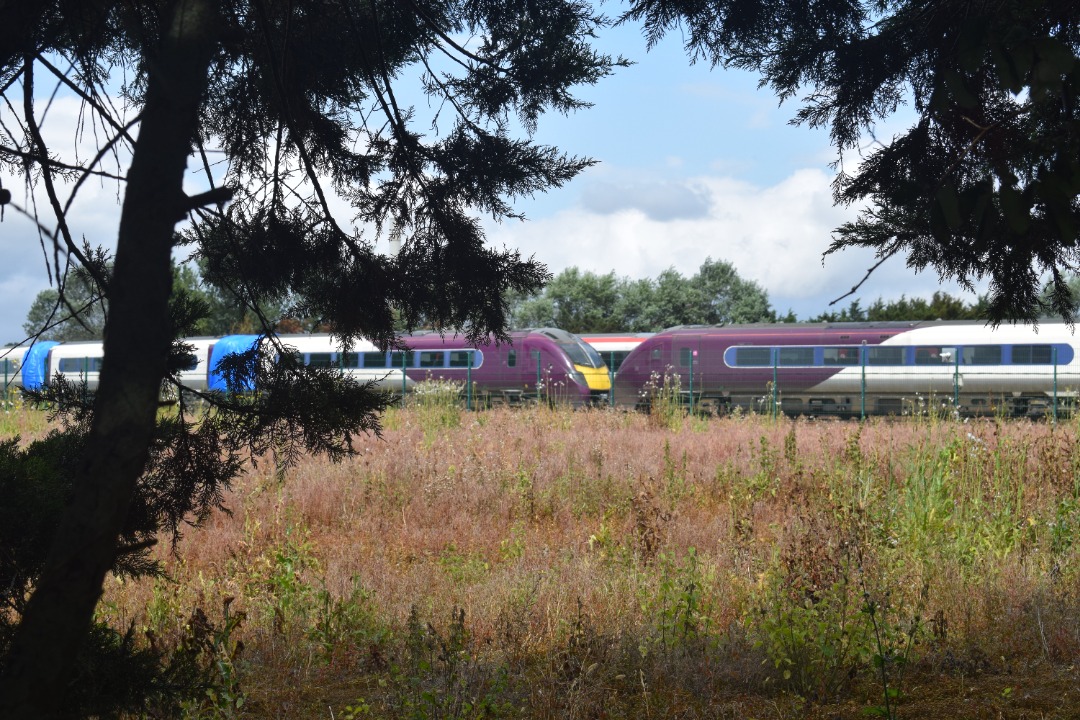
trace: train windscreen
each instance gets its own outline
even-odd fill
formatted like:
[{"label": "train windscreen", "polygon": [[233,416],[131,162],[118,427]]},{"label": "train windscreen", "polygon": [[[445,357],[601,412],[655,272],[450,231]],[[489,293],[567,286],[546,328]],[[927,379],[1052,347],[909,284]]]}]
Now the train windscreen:
[{"label": "train windscreen", "polygon": [[592,368],[600,368],[604,367],[604,362],[599,353],[593,348],[583,342],[561,342],[557,343],[559,347],[565,351],[575,365],[579,365]]}]

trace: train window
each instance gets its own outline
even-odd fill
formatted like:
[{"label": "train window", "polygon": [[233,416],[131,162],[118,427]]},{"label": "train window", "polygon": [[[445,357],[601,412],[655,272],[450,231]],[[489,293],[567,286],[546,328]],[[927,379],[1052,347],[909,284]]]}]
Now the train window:
[{"label": "train window", "polygon": [[17,368],[15,362],[9,359],[0,360],[0,373],[6,374],[11,374],[15,372]]},{"label": "train window", "polygon": [[507,357],[507,367],[516,367],[516,350],[509,350]]},{"label": "train window", "polygon": [[196,370],[198,366],[198,359],[196,355],[191,353],[187,353],[180,357],[179,370],[184,371],[189,371]]},{"label": "train window", "polygon": [[651,362],[657,362],[661,361],[662,357],[662,348],[658,346],[652,348],[651,355]]},{"label": "train window", "polygon": [[1012,360],[1013,364],[1051,364],[1054,362],[1052,349],[1052,345],[1014,345],[1012,349]]},{"label": "train window", "polygon": [[308,353],[306,357],[306,364],[312,367],[327,368],[333,366],[333,362],[332,353]]},{"label": "train window", "polygon": [[347,352],[343,354],[338,354],[338,366],[341,368],[355,368],[359,367],[359,354],[352,352]]},{"label": "train window", "polygon": [[67,374],[90,372],[100,372],[101,358],[95,357],[85,357],[83,358],[61,358],[59,362],[59,372]]},{"label": "train window", "polygon": [[955,348],[951,347],[931,346],[915,347],[915,365],[938,365],[951,363],[955,361]]},{"label": "train window", "polygon": [[366,352],[362,354],[363,368],[383,368],[387,367],[386,358],[386,354],[382,352]]},{"label": "train window", "polygon": [[441,351],[423,351],[419,353],[419,366],[423,368],[444,367],[445,363],[444,353]]},{"label": "train window", "polygon": [[742,367],[751,367],[772,366],[772,348],[768,347],[761,347],[747,346],[735,348],[735,365]]},{"label": "train window", "polygon": [[998,345],[986,345],[982,346],[968,346],[963,348],[962,355],[962,363],[968,365],[1000,365],[1002,361],[1002,346]]},{"label": "train window", "polygon": [[557,345],[570,357],[572,364],[593,368],[598,368],[603,366],[603,361],[598,352],[591,346],[579,340],[572,342],[558,342]]},{"label": "train window", "polygon": [[472,351],[465,350],[449,351],[449,367],[456,368],[466,368],[470,366]]},{"label": "train window", "polygon": [[823,350],[823,364],[827,366],[846,365],[858,365],[860,361],[859,356],[860,347],[825,347]]},{"label": "train window", "polygon": [[695,355],[695,351],[691,348],[687,347],[679,348],[679,362],[680,366],[687,367],[691,365],[693,356]]},{"label": "train window", "polygon": [[405,367],[410,367],[414,366],[414,353],[411,351],[404,352],[396,351],[390,353],[390,368],[401,368],[403,365],[403,361]]},{"label": "train window", "polygon": [[807,347],[780,347],[778,350],[778,365],[783,366],[810,366],[814,365],[814,353],[813,348]]},{"label": "train window", "polygon": [[888,347],[876,346],[867,348],[867,364],[873,366],[904,365],[904,347]]}]

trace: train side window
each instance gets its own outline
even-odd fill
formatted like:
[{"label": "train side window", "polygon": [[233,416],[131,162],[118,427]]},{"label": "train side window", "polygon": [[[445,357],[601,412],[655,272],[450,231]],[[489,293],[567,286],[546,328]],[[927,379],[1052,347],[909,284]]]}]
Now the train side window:
[{"label": "train side window", "polygon": [[735,365],[739,367],[760,367],[772,365],[772,347],[745,346],[735,348]]},{"label": "train side window", "polygon": [[404,352],[396,351],[390,353],[390,368],[401,368],[404,360],[405,367],[410,367],[414,366],[414,353],[411,351]]},{"label": "train side window", "polygon": [[966,365],[1000,365],[1002,362],[1002,346],[998,345],[986,345],[982,346],[967,346],[962,349],[962,363]]},{"label": "train side window", "polygon": [[308,353],[306,360],[307,360],[306,364],[311,367],[328,368],[333,366],[333,362],[332,353]]},{"label": "train side window", "polygon": [[445,366],[445,357],[443,351],[423,351],[419,353],[419,366],[422,368],[440,368]]},{"label": "train side window", "polygon": [[823,364],[827,366],[851,366],[859,364],[859,347],[825,347],[823,350]]},{"label": "train side window", "polygon": [[100,372],[101,358],[94,357],[90,358],[85,357],[83,358],[61,358],[59,362],[59,373],[70,374],[86,372]]},{"label": "train side window", "polygon": [[955,362],[956,354],[956,349],[953,347],[933,346],[915,347],[915,365],[934,365],[949,364]]},{"label": "train side window", "polygon": [[876,346],[867,348],[867,364],[873,366],[904,365],[904,347],[888,347]]},{"label": "train side window", "polygon": [[509,350],[507,357],[507,367],[516,367],[516,350]]},{"label": "train side window", "polygon": [[463,350],[449,351],[449,367],[454,368],[465,368],[469,367],[472,354],[472,351]]},{"label": "train side window", "polygon": [[813,348],[805,347],[780,347],[778,350],[778,365],[783,366],[810,366],[814,365],[814,353]]},{"label": "train side window", "polygon": [[387,361],[386,354],[382,352],[366,352],[362,354],[363,368],[383,368],[387,367]]},{"label": "train side window", "polygon": [[343,354],[338,354],[338,366],[341,368],[355,368],[359,367],[359,355],[354,352],[347,352]]},{"label": "train side window", "polygon": [[652,348],[650,357],[652,362],[657,362],[661,361],[662,357],[662,348],[658,346],[653,348]]},{"label": "train side window", "polygon": [[1012,349],[1012,364],[1053,364],[1053,354],[1051,345],[1014,345]]},{"label": "train side window", "polygon": [[693,353],[693,349],[689,347],[679,348],[679,364],[683,367],[687,367],[691,365]]}]

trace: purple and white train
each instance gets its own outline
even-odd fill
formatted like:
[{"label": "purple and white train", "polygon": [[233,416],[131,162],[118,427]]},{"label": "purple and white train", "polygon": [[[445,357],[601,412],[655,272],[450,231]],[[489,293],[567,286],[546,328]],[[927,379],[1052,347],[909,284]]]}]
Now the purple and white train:
[{"label": "purple and white train", "polygon": [[1057,321],[1037,326],[1005,325],[994,328],[982,323],[937,321],[705,326],[675,327],[644,340],[622,361],[614,383],[615,403],[624,406],[646,407],[665,380],[689,403],[720,413],[737,407],[759,411],[775,408],[789,414],[833,414],[852,417],[867,414],[899,414],[945,408],[965,414],[1042,415],[1072,402],[1080,388],[1080,359],[1077,355],[1078,340],[1070,327]]}]

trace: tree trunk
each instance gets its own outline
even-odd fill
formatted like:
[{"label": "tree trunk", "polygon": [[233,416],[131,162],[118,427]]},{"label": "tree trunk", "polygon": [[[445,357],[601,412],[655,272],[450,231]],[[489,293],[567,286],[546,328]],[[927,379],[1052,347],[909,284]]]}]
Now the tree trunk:
[{"label": "tree trunk", "polygon": [[171,339],[168,305],[171,283],[170,257],[174,227],[185,211],[182,181],[208,79],[208,70],[219,26],[217,0],[175,0],[157,57],[148,58],[149,84],[127,182],[112,280],[108,289],[110,313],[105,330],[104,359],[90,437],[69,504],[62,519],[45,566],[10,649],[5,675],[0,682],[0,718],[42,718],[66,715],[60,704],[77,654],[89,628],[106,574],[114,563],[118,539],[137,480],[145,468]]}]

